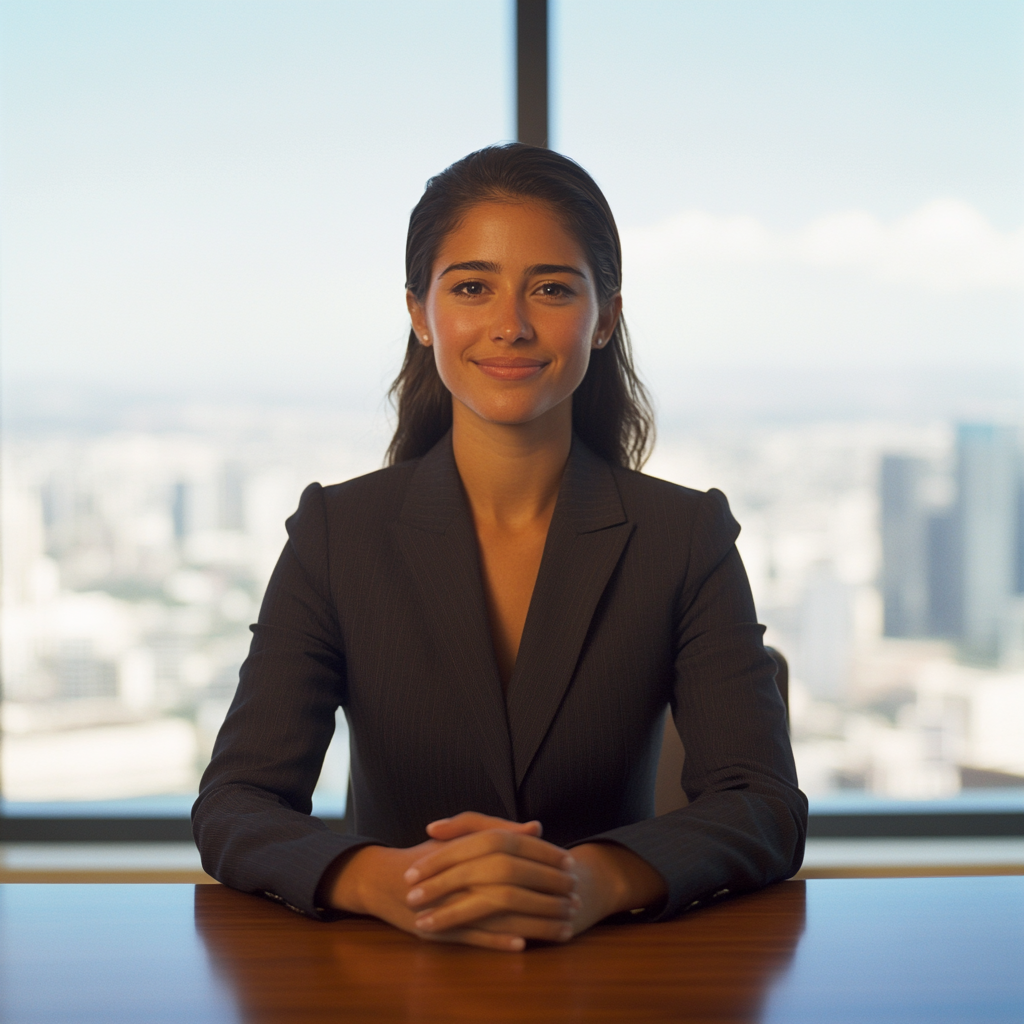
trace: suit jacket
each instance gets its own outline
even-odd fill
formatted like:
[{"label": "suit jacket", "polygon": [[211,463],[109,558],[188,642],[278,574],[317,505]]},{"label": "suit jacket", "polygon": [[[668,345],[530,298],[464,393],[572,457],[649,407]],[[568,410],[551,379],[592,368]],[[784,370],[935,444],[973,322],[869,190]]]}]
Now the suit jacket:
[{"label": "suit jacket", "polygon": [[[216,743],[192,816],[204,869],[229,886],[266,894],[312,916],[328,916],[316,903],[317,885],[334,860],[357,844],[408,846],[424,841],[427,822],[466,810],[543,823],[545,839],[566,847],[599,838],[624,845],[657,869],[668,883],[668,901],[649,916],[666,917],[727,891],[749,890],[792,875],[802,862],[807,802],[798,789],[783,707],[735,542],[739,530],[720,491],[702,493],[607,464],[574,439],[550,528],[512,678],[504,695],[495,662],[471,517],[448,436],[424,457],[331,487],[310,484],[287,524],[289,539],[269,584],[236,694]],[[355,835],[338,835],[310,815],[311,799],[340,704],[350,724]],[[669,704],[687,753],[681,780],[690,805],[653,818],[653,794],[664,712]]]}]

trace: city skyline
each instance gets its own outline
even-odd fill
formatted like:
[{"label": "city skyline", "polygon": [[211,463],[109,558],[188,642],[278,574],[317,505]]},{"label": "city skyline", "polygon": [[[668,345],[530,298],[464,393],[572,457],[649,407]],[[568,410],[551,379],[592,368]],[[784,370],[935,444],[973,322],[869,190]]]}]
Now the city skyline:
[{"label": "city skyline", "polygon": [[[232,694],[264,585],[285,539],[283,523],[309,479],[330,482],[375,468],[376,450],[339,445],[341,420],[330,431],[317,413],[284,413],[270,426],[255,412],[246,418],[193,423],[191,430],[24,435],[6,440],[3,472],[5,775],[9,801],[135,799],[178,793],[182,802],[194,786]],[[953,645],[924,631],[886,638],[887,518],[893,518],[886,466],[926,467],[929,510],[940,510],[956,498],[958,432],[953,425],[861,421],[670,433],[648,468],[651,473],[693,486],[723,488],[742,527],[739,543],[767,638],[790,658],[793,737],[802,783],[815,800],[853,792],[883,798],[936,798],[1010,783],[1024,773],[1011,736],[1024,725],[1024,673],[1016,662],[980,668],[961,662]],[[328,767],[321,799],[343,800],[345,727],[339,717],[339,745]]]}]

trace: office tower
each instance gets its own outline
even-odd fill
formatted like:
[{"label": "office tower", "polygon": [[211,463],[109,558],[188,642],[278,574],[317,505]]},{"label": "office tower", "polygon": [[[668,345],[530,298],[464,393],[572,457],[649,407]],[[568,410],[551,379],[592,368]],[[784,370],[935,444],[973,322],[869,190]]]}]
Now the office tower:
[{"label": "office tower", "polygon": [[882,561],[882,590],[884,613],[884,635],[891,637],[914,637],[927,635],[930,631],[929,542],[929,516],[922,492],[922,484],[927,466],[923,459],[890,455],[882,458],[880,478]]},{"label": "office tower", "polygon": [[996,663],[1001,657],[1001,641],[1018,583],[1018,498],[1020,482],[1020,452],[1014,429],[989,425],[960,425],[957,435],[957,474],[959,537],[961,560],[962,613],[960,636],[961,651],[967,659],[983,663]]},{"label": "office tower", "polygon": [[963,579],[960,522],[958,506],[954,506],[931,515],[927,522],[928,598],[928,636],[955,640],[960,637],[963,629]]}]

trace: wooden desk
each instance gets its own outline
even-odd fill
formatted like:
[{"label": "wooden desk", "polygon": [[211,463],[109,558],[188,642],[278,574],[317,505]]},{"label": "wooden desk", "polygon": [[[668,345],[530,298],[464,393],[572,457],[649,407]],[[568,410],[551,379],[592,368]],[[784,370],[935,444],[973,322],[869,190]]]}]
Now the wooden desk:
[{"label": "wooden desk", "polygon": [[0,1020],[20,1024],[53,1022],[321,1022],[550,1022],[759,1021],[795,1024],[919,1022],[1020,1024],[1024,1019],[1024,879],[1020,877],[793,881],[658,925],[602,926],[566,947],[535,948],[516,955],[423,943],[371,920],[349,920],[326,925],[304,919],[270,902],[211,885],[0,885]]}]

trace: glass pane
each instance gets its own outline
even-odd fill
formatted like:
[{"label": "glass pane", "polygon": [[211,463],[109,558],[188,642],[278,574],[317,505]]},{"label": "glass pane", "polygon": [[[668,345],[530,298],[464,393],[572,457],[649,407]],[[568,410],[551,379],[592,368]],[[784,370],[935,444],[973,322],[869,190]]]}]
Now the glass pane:
[{"label": "glass pane", "polygon": [[[506,0],[356,3],[25,0],[3,5],[4,146],[3,247],[3,781],[6,813],[185,813],[233,691],[261,594],[284,539],[284,523],[306,482],[334,482],[379,467],[388,438],[384,391],[399,366],[407,331],[403,266],[405,223],[427,177],[466,152],[511,135],[511,19]],[[347,736],[340,729],[321,778],[318,810],[340,813],[347,780]]]},{"label": "glass pane", "polygon": [[647,471],[688,485],[725,490],[743,530],[739,541],[768,637],[790,660],[792,725],[801,782],[818,806],[859,806],[870,800],[974,797],[996,806],[1024,798],[1024,592],[1020,437],[1024,259],[1024,6],[1020,2],[673,0],[558,0],[554,28],[554,146],[586,165],[606,189],[623,234],[625,307],[642,368],[660,406],[660,442]]}]

